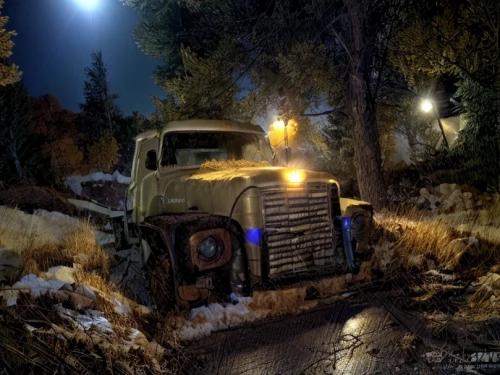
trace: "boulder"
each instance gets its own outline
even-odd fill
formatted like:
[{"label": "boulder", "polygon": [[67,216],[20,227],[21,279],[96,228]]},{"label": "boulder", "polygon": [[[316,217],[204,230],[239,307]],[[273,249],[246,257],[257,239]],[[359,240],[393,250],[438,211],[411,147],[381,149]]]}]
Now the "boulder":
[{"label": "boulder", "polygon": [[474,208],[474,203],[476,203],[472,200],[466,200],[465,202],[465,206],[466,210],[470,210]]},{"label": "boulder", "polygon": [[470,192],[464,192],[462,195],[464,200],[467,201],[472,199],[472,195],[474,195]]},{"label": "boulder", "polygon": [[[431,195],[429,196],[430,208],[433,209],[434,209],[438,207],[439,205],[440,199],[435,195]],[[439,204],[436,204],[437,203]]]},{"label": "boulder", "polygon": [[426,198],[422,196],[420,196],[417,201],[416,203],[418,206],[422,206],[425,205],[426,201]]},{"label": "boulder", "polygon": [[430,195],[430,193],[428,189],[427,188],[423,188],[421,189],[420,190],[420,195],[426,199],[429,199]]},{"label": "boulder", "polygon": [[22,263],[22,259],[20,253],[16,251],[6,248],[2,248],[0,251],[0,280],[12,280],[16,276],[17,272],[21,269]]},{"label": "boulder", "polygon": [[459,209],[463,211],[465,208],[465,204],[464,206],[462,194],[460,190],[454,190],[450,196],[447,199],[443,200],[443,201],[440,207],[441,212],[447,213],[452,212],[454,208],[458,205],[461,209]]},{"label": "boulder", "polygon": [[439,185],[439,189],[438,189],[440,193],[445,199],[451,195],[452,191],[450,184],[444,183]]}]

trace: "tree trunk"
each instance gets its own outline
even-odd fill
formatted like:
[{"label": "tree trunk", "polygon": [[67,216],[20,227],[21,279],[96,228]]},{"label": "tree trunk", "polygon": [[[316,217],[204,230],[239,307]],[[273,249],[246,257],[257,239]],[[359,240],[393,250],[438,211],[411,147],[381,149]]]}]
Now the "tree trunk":
[{"label": "tree trunk", "polygon": [[361,198],[373,204],[375,209],[382,209],[386,204],[386,192],[382,169],[380,140],[373,99],[370,94],[368,86],[370,48],[367,44],[368,37],[365,22],[365,8],[362,0],[346,0],[346,6],[350,21],[351,30],[350,51],[351,58],[347,74],[344,83],[344,88],[348,115],[351,125],[354,144],[354,155]]}]

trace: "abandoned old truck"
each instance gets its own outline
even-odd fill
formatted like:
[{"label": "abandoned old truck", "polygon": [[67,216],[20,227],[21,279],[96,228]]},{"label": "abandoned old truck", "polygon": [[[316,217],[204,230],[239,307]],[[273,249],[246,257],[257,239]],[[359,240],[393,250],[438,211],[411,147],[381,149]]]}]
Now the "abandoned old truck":
[{"label": "abandoned old truck", "polygon": [[325,277],[355,269],[356,254],[368,248],[372,216],[372,206],[368,203],[339,197],[339,186],[331,174],[288,168],[278,164],[265,132],[260,126],[230,121],[203,120],[169,122],[159,131],[153,130],[137,135],[131,182],[128,189],[124,217],[114,221],[127,223],[119,237],[124,244],[140,243],[144,263],[151,280],[151,292],[156,306],[164,311],[174,306],[188,306],[205,301],[209,295],[228,300],[231,294],[245,295],[258,288],[267,288],[313,278]]}]

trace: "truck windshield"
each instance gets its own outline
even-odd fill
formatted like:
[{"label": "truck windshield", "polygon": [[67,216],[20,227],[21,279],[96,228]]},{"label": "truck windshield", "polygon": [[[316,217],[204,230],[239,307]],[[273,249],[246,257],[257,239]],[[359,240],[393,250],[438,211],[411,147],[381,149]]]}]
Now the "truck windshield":
[{"label": "truck windshield", "polygon": [[245,160],[257,162],[268,161],[272,166],[273,162],[273,153],[267,138],[264,134],[238,133],[232,132],[212,132],[180,133],[167,133],[164,137],[161,162],[161,166],[197,166],[202,164],[207,161],[214,159],[219,160],[223,159],[230,160]]}]

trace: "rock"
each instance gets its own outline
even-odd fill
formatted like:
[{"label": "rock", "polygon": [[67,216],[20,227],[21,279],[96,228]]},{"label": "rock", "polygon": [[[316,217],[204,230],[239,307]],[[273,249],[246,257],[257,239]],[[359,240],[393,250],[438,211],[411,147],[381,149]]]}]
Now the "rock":
[{"label": "rock", "polygon": [[420,196],[417,201],[416,203],[418,206],[422,206],[425,205],[426,199],[425,197],[421,196]]},{"label": "rock", "polygon": [[472,200],[466,200],[465,202],[465,206],[466,210],[470,210],[474,208],[474,201]]},{"label": "rock", "polygon": [[440,194],[446,198],[450,196],[452,192],[452,190],[450,184],[444,183],[439,185],[439,190]]},{"label": "rock", "polygon": [[430,193],[428,189],[424,188],[423,188],[421,189],[420,190],[420,195],[426,199],[429,199],[430,195]]},{"label": "rock", "polygon": [[450,186],[452,193],[457,190],[460,190],[460,185],[456,184],[450,184]]},{"label": "rock", "polygon": [[1,248],[0,251],[0,280],[6,279],[9,280],[13,279],[22,266],[22,259],[20,254],[16,251],[5,248]]},{"label": "rock", "polygon": [[437,209],[437,208],[440,204],[440,199],[435,195],[430,195],[429,199],[430,205],[431,210]]},{"label": "rock", "polygon": [[463,201],[459,201],[455,204],[454,211],[457,212],[461,212],[466,211],[466,205]]},{"label": "rock", "polygon": [[463,203],[462,194],[460,190],[454,190],[450,196],[441,203],[440,210],[441,212],[448,213],[452,212],[454,207],[458,206],[457,208],[462,211],[465,210],[465,206]]},{"label": "rock", "polygon": [[94,308],[96,303],[97,298],[95,293],[89,286],[85,285],[80,285],[74,292],[70,294],[71,302],[75,309],[79,310],[83,310],[90,309]]},{"label": "rock", "polygon": [[466,201],[471,200],[473,194],[470,192],[464,192],[462,195],[464,200]]},{"label": "rock", "polygon": [[46,274],[47,279],[56,279],[64,282],[68,284],[74,284],[76,281],[74,277],[74,269],[69,267],[63,266],[59,266],[55,267],[50,267]]}]

